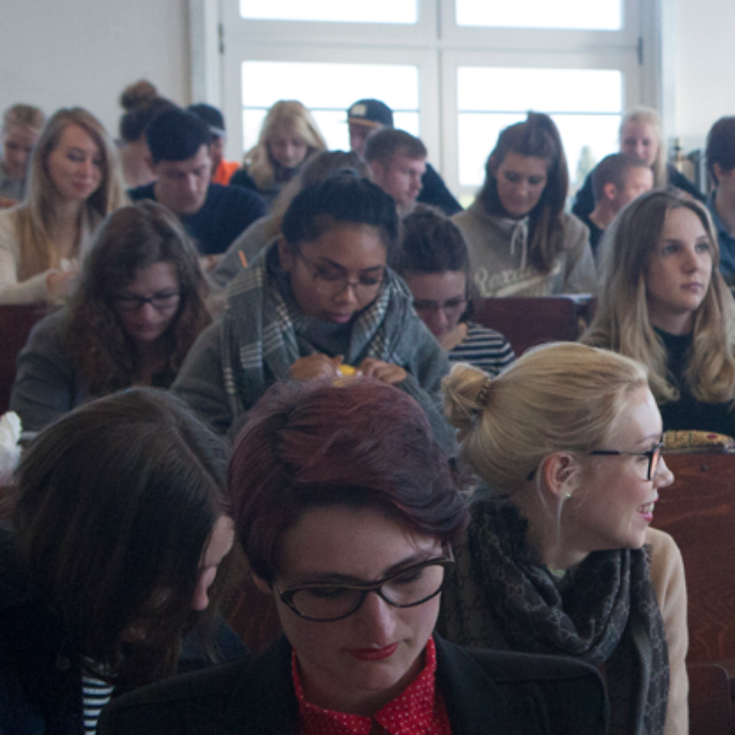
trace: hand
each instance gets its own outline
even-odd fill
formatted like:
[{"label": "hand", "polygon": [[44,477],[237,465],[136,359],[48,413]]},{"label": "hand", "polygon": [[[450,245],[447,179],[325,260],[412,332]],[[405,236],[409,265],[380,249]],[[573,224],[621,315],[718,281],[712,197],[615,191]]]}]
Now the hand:
[{"label": "hand", "polygon": [[370,358],[365,358],[358,367],[359,373],[365,376],[372,377],[388,384],[395,384],[404,380],[407,376],[406,370],[394,364]]},{"label": "hand", "polygon": [[215,268],[221,259],[221,255],[215,254],[210,254],[208,255],[200,256],[199,259],[200,269],[205,273]]},{"label": "hand", "polygon": [[55,271],[51,273],[46,277],[46,284],[48,295],[48,301],[55,302],[65,300],[71,293],[76,285],[75,281],[78,274],[78,269],[63,271],[64,272]]},{"label": "hand", "polygon": [[324,377],[339,377],[338,367],[341,363],[343,359],[342,355],[331,358],[324,354],[320,353],[316,353],[306,357],[301,358],[292,364],[290,368],[290,375],[292,379],[303,380]]}]

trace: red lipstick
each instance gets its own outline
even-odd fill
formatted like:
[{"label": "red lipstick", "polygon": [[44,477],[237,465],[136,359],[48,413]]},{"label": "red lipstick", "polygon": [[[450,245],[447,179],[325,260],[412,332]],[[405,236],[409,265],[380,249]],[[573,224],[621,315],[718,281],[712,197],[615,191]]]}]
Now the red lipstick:
[{"label": "red lipstick", "polygon": [[361,649],[348,649],[349,654],[361,661],[378,661],[388,658],[394,654],[400,644],[394,643],[378,649],[373,648]]}]

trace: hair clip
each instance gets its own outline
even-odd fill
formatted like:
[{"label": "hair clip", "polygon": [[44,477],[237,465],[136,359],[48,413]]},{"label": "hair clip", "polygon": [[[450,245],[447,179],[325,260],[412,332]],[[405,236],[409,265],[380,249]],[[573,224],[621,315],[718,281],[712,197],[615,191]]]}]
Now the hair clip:
[{"label": "hair clip", "polygon": [[478,393],[476,398],[474,411],[478,413],[484,410],[487,406],[492,379],[488,376],[484,381],[483,385]]}]

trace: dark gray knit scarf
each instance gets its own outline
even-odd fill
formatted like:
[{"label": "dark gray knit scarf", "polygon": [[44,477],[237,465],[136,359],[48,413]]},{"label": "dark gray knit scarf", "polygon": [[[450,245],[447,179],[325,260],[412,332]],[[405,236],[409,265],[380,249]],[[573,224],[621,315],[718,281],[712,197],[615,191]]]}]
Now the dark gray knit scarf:
[{"label": "dark gray knit scarf", "polygon": [[474,573],[482,575],[486,609],[490,608],[511,650],[576,657],[596,667],[604,666],[611,709],[611,733],[618,735],[656,735],[663,732],[667,705],[669,681],[668,656],[662,617],[650,582],[648,549],[592,552],[576,570],[568,584],[557,585],[548,570],[536,560],[525,542],[527,522],[513,504],[497,499],[486,499],[477,502],[473,509],[473,519],[468,531],[468,548]]}]

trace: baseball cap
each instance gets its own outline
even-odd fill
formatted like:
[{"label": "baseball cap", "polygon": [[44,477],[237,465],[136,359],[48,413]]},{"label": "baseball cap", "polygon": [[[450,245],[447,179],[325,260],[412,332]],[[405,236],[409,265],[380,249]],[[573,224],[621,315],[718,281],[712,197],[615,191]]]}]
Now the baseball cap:
[{"label": "baseball cap", "polygon": [[384,103],[375,99],[362,99],[351,105],[347,112],[348,122],[354,122],[370,126],[381,125],[392,128],[393,126],[393,114],[390,108]]},{"label": "baseball cap", "polygon": [[220,110],[208,104],[201,103],[199,104],[193,104],[188,107],[189,112],[193,113],[202,119],[209,126],[211,134],[220,137],[226,136],[224,118]]}]

